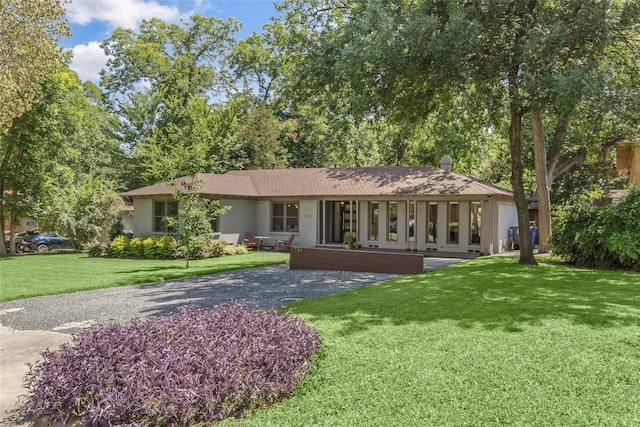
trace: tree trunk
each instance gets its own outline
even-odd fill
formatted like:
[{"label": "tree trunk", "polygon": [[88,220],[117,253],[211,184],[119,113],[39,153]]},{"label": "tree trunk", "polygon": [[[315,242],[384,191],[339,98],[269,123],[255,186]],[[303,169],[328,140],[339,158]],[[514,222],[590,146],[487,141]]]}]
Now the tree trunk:
[{"label": "tree trunk", "polygon": [[8,162],[3,162],[2,167],[2,171],[0,171],[0,222],[3,226],[3,241],[0,247],[0,256],[7,256],[7,252],[6,247],[4,244],[4,230],[5,218],[4,214],[5,210],[4,185],[4,172],[6,169],[6,163]]},{"label": "tree trunk", "polygon": [[534,153],[535,161],[536,181],[538,204],[538,224],[539,246],[538,253],[544,253],[548,252],[548,246],[551,233],[551,224],[550,201],[547,168],[547,163],[546,150],[542,119],[542,114],[538,111],[530,113],[533,135]]},{"label": "tree trunk", "polygon": [[528,207],[526,197],[524,190],[523,177],[522,146],[522,109],[512,104],[511,111],[511,122],[509,130],[510,148],[512,168],[511,183],[517,210],[518,222],[519,228],[520,264],[537,265],[537,262],[534,257],[530,239],[529,218]]}]

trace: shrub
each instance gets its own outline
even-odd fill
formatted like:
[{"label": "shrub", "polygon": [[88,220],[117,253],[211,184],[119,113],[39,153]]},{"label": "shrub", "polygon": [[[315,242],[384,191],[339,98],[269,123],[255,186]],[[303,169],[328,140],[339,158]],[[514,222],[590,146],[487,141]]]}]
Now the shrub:
[{"label": "shrub", "polygon": [[111,224],[109,231],[109,236],[110,240],[114,240],[117,236],[124,235],[124,225],[121,218],[117,218],[117,220],[112,223]]},{"label": "shrub", "polygon": [[157,243],[158,238],[155,236],[150,236],[143,240],[143,255],[147,258],[153,259],[156,257]]},{"label": "shrub", "polygon": [[130,240],[130,249],[132,254],[138,257],[143,257],[144,255],[144,239],[139,237],[136,237]]},{"label": "shrub", "polygon": [[228,245],[223,248],[223,256],[235,255],[233,254],[235,254],[236,247],[234,246]]},{"label": "shrub", "polygon": [[174,247],[175,239],[169,235],[165,235],[158,239],[157,238],[155,253],[155,258],[160,259],[167,259],[172,257],[174,252]]},{"label": "shrub", "polygon": [[243,244],[241,244],[234,247],[234,254],[240,255],[247,254],[248,252],[248,248]]},{"label": "shrub", "polygon": [[560,211],[554,229],[551,241],[553,252],[570,262],[583,266],[601,268],[620,268],[640,271],[640,229],[637,222],[640,217],[640,187],[636,186],[629,189],[626,195],[616,203],[603,207],[596,207],[586,202],[579,202]]},{"label": "shrub", "polygon": [[233,303],[218,306],[213,310],[184,306],[175,315],[133,321],[127,325],[111,324],[75,335],[71,344],[65,344],[56,351],[44,351],[42,360],[31,367],[24,382],[29,392],[22,409],[37,416],[49,415],[53,421],[65,421],[75,415],[83,425],[188,425],[199,422],[215,422],[226,418],[243,416],[258,408],[271,405],[291,394],[311,366],[311,358],[320,348],[319,333],[302,320],[290,314],[279,314],[273,309],[263,311],[249,310],[245,304]]},{"label": "shrub", "polygon": [[106,255],[108,248],[107,244],[98,242],[95,242],[88,245],[87,245],[86,249],[88,253],[89,257],[102,257]]},{"label": "shrub", "polygon": [[109,250],[109,254],[111,257],[122,258],[129,256],[130,250],[130,240],[127,236],[121,235],[111,241]]},{"label": "shrub", "polygon": [[[189,259],[203,259],[223,256],[224,251],[228,244],[225,241],[215,240],[210,235],[203,235],[190,239],[189,246]],[[180,244],[175,248],[174,257],[180,259],[186,258],[187,248],[185,244]]]}]

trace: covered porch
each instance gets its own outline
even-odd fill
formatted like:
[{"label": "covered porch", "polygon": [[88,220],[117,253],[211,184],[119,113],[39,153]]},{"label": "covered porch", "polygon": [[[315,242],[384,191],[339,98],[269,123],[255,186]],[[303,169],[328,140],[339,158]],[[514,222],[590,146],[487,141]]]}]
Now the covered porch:
[{"label": "covered porch", "polygon": [[445,257],[451,254],[458,256],[462,254],[483,255],[498,253],[505,249],[507,228],[506,224],[501,234],[502,222],[509,221],[506,215],[507,211],[496,198],[458,197],[425,197],[420,199],[396,198],[321,199],[317,201],[316,247],[341,247],[345,233],[352,233],[356,241],[360,242],[363,249],[409,252]]}]

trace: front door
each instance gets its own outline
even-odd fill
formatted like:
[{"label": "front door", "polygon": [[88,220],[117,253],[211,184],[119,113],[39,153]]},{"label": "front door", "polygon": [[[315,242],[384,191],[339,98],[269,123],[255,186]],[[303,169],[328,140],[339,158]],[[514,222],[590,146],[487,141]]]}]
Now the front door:
[{"label": "front door", "polygon": [[325,201],[320,205],[321,213],[319,216],[320,220],[320,235],[325,238],[319,243],[329,244],[333,243],[337,244],[342,243],[345,232],[356,232],[357,228],[357,214],[355,201]]}]

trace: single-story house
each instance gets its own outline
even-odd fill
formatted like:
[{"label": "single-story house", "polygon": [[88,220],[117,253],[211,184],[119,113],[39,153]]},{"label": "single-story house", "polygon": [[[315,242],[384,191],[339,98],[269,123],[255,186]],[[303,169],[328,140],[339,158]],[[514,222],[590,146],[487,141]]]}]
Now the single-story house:
[{"label": "single-story house", "polygon": [[[444,156],[440,168],[425,166],[279,169],[230,171],[224,174],[197,174],[195,179],[202,182],[200,193],[203,197],[218,199],[222,205],[232,209],[212,223],[216,232],[238,235],[240,243],[248,231],[269,238],[263,243],[273,245],[276,240],[286,240],[292,234],[296,235],[293,246],[308,247],[340,245],[346,232],[352,232],[364,248],[381,248],[391,250],[492,254],[509,250],[509,227],[517,225],[517,214],[512,192],[471,177],[451,172],[451,157]],[[166,217],[178,218],[179,205],[173,198],[173,188],[165,182],[125,192],[122,196],[131,197],[134,204],[133,233],[138,236],[167,233]]]}]

